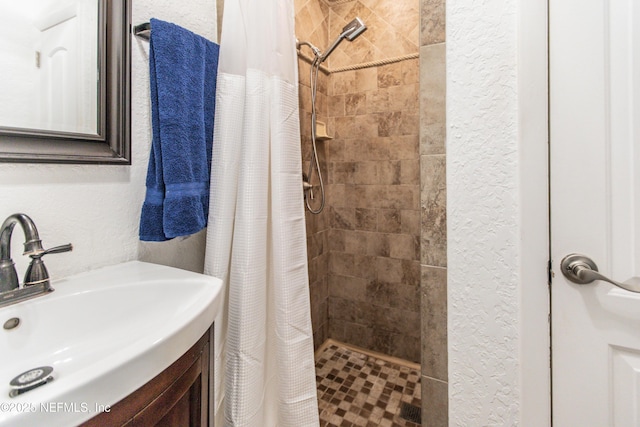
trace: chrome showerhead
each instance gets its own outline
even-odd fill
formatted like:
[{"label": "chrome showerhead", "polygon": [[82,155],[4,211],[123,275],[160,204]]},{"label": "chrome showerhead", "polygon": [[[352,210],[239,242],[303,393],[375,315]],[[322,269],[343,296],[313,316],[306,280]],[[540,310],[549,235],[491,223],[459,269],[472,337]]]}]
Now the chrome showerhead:
[{"label": "chrome showerhead", "polygon": [[333,51],[335,50],[342,40],[346,38],[347,40],[352,41],[365,31],[367,27],[359,17],[356,17],[343,28],[341,33],[335,41],[331,45],[321,56],[319,60],[320,63],[324,62]]},{"label": "chrome showerhead", "polygon": [[367,27],[359,17],[356,17],[344,27],[341,34],[345,37],[350,41],[352,41],[365,31]]}]

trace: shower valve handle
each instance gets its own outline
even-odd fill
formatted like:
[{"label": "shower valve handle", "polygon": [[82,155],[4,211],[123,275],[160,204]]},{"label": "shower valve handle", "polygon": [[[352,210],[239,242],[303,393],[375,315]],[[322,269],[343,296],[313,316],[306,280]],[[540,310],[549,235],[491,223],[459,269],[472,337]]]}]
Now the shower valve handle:
[{"label": "shower valve handle", "polygon": [[304,193],[309,192],[309,196],[312,201],[314,199],[313,190],[313,185],[311,184],[307,181],[303,179],[303,191],[306,192]]}]

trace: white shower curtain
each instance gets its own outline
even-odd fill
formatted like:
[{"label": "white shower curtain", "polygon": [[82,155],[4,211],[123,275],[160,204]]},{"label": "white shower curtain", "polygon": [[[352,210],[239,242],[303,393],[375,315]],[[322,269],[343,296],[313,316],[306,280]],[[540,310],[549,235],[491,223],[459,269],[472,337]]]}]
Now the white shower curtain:
[{"label": "white shower curtain", "polygon": [[307,269],[301,162],[293,0],[225,0],[218,74],[212,163],[210,208],[208,224],[205,273],[226,279],[226,308],[215,324],[215,417],[217,426],[302,427],[319,425],[315,378]]}]

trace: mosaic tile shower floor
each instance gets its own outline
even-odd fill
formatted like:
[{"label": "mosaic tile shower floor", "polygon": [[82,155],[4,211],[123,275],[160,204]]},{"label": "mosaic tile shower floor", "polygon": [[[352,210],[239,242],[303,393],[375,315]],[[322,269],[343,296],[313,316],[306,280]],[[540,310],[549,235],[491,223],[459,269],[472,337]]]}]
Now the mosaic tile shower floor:
[{"label": "mosaic tile shower floor", "polygon": [[421,399],[420,374],[418,370],[355,351],[332,343],[316,356],[316,377],[321,427],[349,427],[353,426],[372,427],[417,427],[421,425],[406,420],[400,417],[402,402],[420,407]]}]

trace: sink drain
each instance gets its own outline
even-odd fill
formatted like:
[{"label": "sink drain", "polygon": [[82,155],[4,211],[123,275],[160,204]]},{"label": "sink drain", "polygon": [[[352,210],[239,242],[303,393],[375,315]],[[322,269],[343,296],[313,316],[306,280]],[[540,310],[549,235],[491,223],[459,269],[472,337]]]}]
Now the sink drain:
[{"label": "sink drain", "polygon": [[53,380],[51,373],[53,372],[53,368],[48,366],[44,366],[29,370],[20,374],[10,381],[11,392],[8,394],[12,397],[16,396],[45,384]]},{"label": "sink drain", "polygon": [[13,317],[5,322],[3,326],[4,329],[6,330],[10,330],[16,328],[20,323],[20,319],[16,317]]}]

